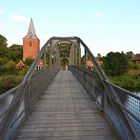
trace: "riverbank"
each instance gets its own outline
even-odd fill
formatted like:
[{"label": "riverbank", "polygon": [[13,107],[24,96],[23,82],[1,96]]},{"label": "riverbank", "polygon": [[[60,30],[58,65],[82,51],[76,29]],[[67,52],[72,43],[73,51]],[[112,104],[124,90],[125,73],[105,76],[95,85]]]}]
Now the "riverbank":
[{"label": "riverbank", "polygon": [[126,75],[122,75],[124,76],[119,76],[109,77],[110,81],[115,84],[121,87],[130,91],[135,92],[140,91],[140,76],[134,76]]},{"label": "riverbank", "polygon": [[24,76],[18,75],[4,75],[6,76],[1,76],[0,79],[0,94],[1,94],[16,86],[20,83],[23,77]]},{"label": "riverbank", "polygon": [[[140,91],[140,78],[139,74],[136,75],[132,74],[134,75],[130,74],[126,74],[128,75],[118,76],[110,76],[108,77],[112,83],[113,83],[123,88],[132,92],[135,92]],[[24,76],[23,74],[21,75],[6,75],[0,76],[0,94],[1,94],[14,87],[20,83]]]}]

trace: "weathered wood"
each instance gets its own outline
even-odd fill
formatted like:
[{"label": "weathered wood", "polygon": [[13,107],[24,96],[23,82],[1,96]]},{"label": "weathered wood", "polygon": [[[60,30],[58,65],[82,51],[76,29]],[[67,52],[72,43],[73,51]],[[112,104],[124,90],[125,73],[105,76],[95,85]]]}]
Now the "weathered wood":
[{"label": "weathered wood", "polygon": [[116,139],[110,127],[97,108],[94,102],[91,101],[89,96],[86,91],[78,81],[72,74],[71,72],[67,71],[60,71],[53,81],[49,86],[46,91],[35,104],[33,111],[20,130],[18,131],[15,140],[44,140],[46,139],[51,140],[112,140]]}]

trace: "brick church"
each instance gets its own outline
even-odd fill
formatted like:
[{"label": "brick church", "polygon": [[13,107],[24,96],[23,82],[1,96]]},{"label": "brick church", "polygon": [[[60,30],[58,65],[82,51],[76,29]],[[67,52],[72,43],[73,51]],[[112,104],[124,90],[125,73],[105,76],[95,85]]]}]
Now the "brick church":
[{"label": "brick church", "polygon": [[[34,26],[33,21],[31,18],[30,24],[29,26],[27,35],[23,38],[23,60],[20,61],[16,66],[21,69],[26,65],[22,62],[24,61],[28,58],[35,59],[35,58],[38,54],[40,49],[40,41],[38,37],[37,38]],[[38,65],[40,65],[40,63],[42,64],[41,60]]]},{"label": "brick church", "polygon": [[23,61],[24,61],[28,58],[36,59],[34,58],[38,55],[40,47],[40,41],[36,35],[35,29],[34,26],[32,19],[31,19],[27,35],[23,38]]}]

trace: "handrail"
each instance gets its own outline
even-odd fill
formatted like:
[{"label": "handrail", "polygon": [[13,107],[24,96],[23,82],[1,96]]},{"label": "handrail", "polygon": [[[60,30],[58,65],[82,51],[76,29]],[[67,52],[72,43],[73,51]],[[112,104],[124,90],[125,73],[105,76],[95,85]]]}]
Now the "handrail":
[{"label": "handrail", "polygon": [[[114,126],[118,132],[122,139],[129,140],[137,140],[139,139],[140,131],[139,132],[140,126],[138,129],[137,125],[140,125],[140,112],[139,111],[139,115],[133,110],[130,108],[134,107],[134,104],[132,103],[128,105],[126,105],[126,100],[123,101],[115,99],[114,96],[108,97],[110,95],[105,93],[107,92],[102,84],[102,83],[98,74],[99,73],[94,73],[94,75],[93,75],[89,72],[75,66],[70,66],[69,69],[75,75],[85,88],[88,92],[94,99],[98,106],[102,109],[102,102],[106,102],[106,105],[104,110],[103,110],[105,114],[110,121]],[[106,86],[110,85],[109,87],[113,88],[116,93],[121,94],[118,90],[122,91],[120,92],[126,92],[121,96],[130,96],[134,98],[137,102],[139,105],[135,106],[135,110],[139,110],[140,104],[140,98],[135,95],[134,95],[128,91],[125,90],[107,81],[108,82],[105,81]],[[124,119],[124,115],[121,110],[123,110],[124,113],[125,111],[125,118],[127,119]],[[102,87],[99,87],[99,85],[102,85]],[[108,95],[105,97],[103,96]],[[134,130],[135,133],[133,133]],[[97,75],[96,77],[94,76]],[[129,94],[126,93],[128,92]],[[128,122],[129,120],[129,124]]]},{"label": "handrail", "polygon": [[10,93],[15,91],[16,90],[21,86],[19,85],[17,85],[17,86],[5,92],[4,94],[0,95],[0,100],[4,98],[10,94]]},{"label": "handrail", "polygon": [[119,88],[121,90],[125,90],[123,91],[127,92],[127,94],[139,100],[140,100],[140,96],[138,96],[127,90],[118,86],[114,84],[109,81],[105,80],[105,82],[106,82],[113,86],[114,87]]},{"label": "handrail", "polygon": [[[44,71],[40,72],[44,74],[39,78],[41,78],[45,80],[45,81],[44,83],[43,81],[41,82],[46,84],[41,85],[41,91],[40,90],[36,90],[33,92],[35,93],[31,95],[31,90],[33,91],[36,85],[35,83],[40,82],[41,81],[36,80],[32,80],[32,76],[34,75],[34,76],[34,78],[38,75],[35,75],[34,74],[35,73],[35,69],[38,62],[46,49],[46,45],[48,45],[51,40],[49,40],[44,46],[41,50],[39,54],[36,58],[31,67],[27,73],[23,80],[19,85],[12,89],[7,92],[1,96],[0,97],[1,101],[4,97],[5,98],[11,94],[12,93],[14,93],[13,98],[11,102],[4,111],[1,112],[0,117],[0,139],[6,140],[7,139],[12,139],[17,129],[20,125],[24,119],[28,115],[31,110],[33,104],[40,94],[40,92],[43,92],[43,91],[53,78],[59,70],[59,68],[51,68],[50,70],[48,69]],[[49,75],[47,75],[48,78],[45,78],[44,75],[45,73]],[[31,84],[30,88],[29,85],[29,84]],[[47,82],[46,80],[48,79],[48,81]],[[13,129],[10,128],[13,127]],[[37,84],[40,85],[39,83]],[[23,91],[22,89],[23,86]],[[28,89],[31,88],[30,90]],[[35,91],[37,92],[36,94]],[[14,125],[13,123],[14,120]],[[22,111],[21,109],[22,107]],[[20,122],[19,120],[20,118]]]}]

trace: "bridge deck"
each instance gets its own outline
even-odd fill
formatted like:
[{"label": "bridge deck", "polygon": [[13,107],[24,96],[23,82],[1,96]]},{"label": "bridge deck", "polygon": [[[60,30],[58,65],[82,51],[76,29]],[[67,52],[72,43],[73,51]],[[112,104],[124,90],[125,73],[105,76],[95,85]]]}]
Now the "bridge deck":
[{"label": "bridge deck", "polygon": [[46,91],[42,96],[39,101],[37,101],[34,107],[33,111],[20,130],[18,131],[15,140],[44,140],[46,139],[51,140],[112,140],[116,139],[110,127],[97,108],[94,102],[91,102],[89,97],[86,91],[79,82],[72,74],[70,71],[60,71],[53,81],[49,86]]}]

